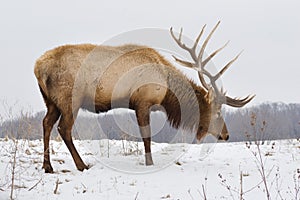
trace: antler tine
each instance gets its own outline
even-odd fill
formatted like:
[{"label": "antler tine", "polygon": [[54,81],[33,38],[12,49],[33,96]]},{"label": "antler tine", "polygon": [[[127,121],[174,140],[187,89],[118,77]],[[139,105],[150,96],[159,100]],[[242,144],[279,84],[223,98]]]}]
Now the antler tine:
[{"label": "antler tine", "polygon": [[234,63],[243,52],[242,50],[239,54],[225,65],[222,70],[221,69],[219,73],[218,73],[213,77],[214,81],[215,81],[220,78],[220,75],[221,77],[223,73]]},{"label": "antler tine", "polygon": [[181,42],[182,35],[183,29],[181,26],[179,35],[178,40]]},{"label": "antler tine", "polygon": [[208,36],[205,40],[202,46],[198,55],[198,62],[200,62],[201,64],[201,68],[204,68],[205,65],[202,65],[202,59],[205,49],[211,37],[219,25],[220,23],[220,21],[218,21],[218,22],[212,30]]},{"label": "antler tine", "polygon": [[195,49],[187,47],[184,43],[182,43],[181,39],[183,30],[182,27],[180,33],[178,38],[177,39],[173,32],[173,28],[171,26],[170,31],[172,37],[181,48],[187,51],[188,51],[192,58],[195,62],[198,60],[196,54]]},{"label": "antler tine", "polygon": [[181,37],[183,29],[181,27],[181,31],[178,38],[176,38],[176,35],[175,37],[173,30],[173,26],[172,28],[171,26],[170,31],[172,37],[175,41],[180,47],[185,49],[186,47],[181,41]]},{"label": "antler tine", "polygon": [[225,103],[230,106],[235,107],[242,107],[251,101],[256,95],[249,95],[243,99],[236,99],[236,98],[234,99],[230,97],[226,96],[226,101]]},{"label": "antler tine", "polygon": [[204,66],[218,53],[222,50],[228,45],[229,41],[227,41],[224,45],[215,51],[206,58],[202,63],[203,67]]},{"label": "antler tine", "polygon": [[175,60],[177,62],[182,65],[186,67],[193,68],[194,68],[194,65],[190,62],[182,60],[178,58],[173,55],[172,56]]},{"label": "antler tine", "polygon": [[175,35],[174,36],[173,28],[173,27],[170,28],[170,32],[172,37],[180,47],[186,50],[190,49],[183,43],[182,43],[181,39],[183,30],[181,27],[181,30],[179,34],[179,36],[177,39]]},{"label": "antler tine", "polygon": [[200,39],[202,36],[206,27],[206,23],[202,28],[201,31],[196,39],[192,48],[192,49],[196,50],[198,44]]}]

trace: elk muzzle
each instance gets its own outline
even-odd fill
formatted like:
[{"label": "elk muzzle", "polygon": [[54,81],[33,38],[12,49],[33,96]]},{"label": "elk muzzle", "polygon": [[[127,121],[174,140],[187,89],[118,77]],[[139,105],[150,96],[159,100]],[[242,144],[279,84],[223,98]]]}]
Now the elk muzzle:
[{"label": "elk muzzle", "polygon": [[221,134],[218,138],[218,140],[222,140],[227,141],[229,140],[229,133],[225,133],[227,134]]}]

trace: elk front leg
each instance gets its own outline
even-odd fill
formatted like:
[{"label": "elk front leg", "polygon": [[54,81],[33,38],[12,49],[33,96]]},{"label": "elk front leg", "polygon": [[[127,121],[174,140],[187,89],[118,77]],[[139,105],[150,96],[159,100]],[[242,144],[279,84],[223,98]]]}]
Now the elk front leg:
[{"label": "elk front leg", "polygon": [[145,153],[145,163],[148,167],[148,165],[153,165],[153,163],[151,151],[151,138],[150,119],[150,112],[149,107],[145,106],[141,106],[136,110],[136,114],[139,127],[142,138],[144,143]]},{"label": "elk front leg", "polygon": [[47,113],[43,120],[44,145],[44,154],[43,169],[44,169],[46,173],[53,173],[53,169],[51,165],[50,159],[49,146],[49,142],[51,131],[54,125],[58,119],[60,115],[60,113],[58,109],[55,105],[51,103],[47,103]]}]

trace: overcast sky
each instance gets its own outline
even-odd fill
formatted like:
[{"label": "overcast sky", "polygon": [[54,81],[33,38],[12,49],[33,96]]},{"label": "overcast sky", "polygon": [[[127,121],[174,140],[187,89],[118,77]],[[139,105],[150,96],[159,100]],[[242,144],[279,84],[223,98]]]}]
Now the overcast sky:
[{"label": "overcast sky", "polygon": [[184,1],[180,0],[164,1],[155,0],[147,1],[136,0],[120,1],[60,1],[56,0],[48,1],[26,0],[28,1],[5,1],[1,3],[0,12],[0,48],[1,62],[0,85],[0,99],[12,104],[17,101],[19,106],[38,111],[45,109],[33,72],[35,60],[47,50],[57,46],[69,43],[91,43],[100,44],[121,33],[137,29],[148,28],[158,28],[168,30],[172,25],[177,31],[183,26],[185,35],[191,38],[195,37],[205,23],[210,30],[220,19],[222,22],[207,48],[207,53],[211,52],[230,39],[230,44],[214,60],[216,67],[220,68],[243,49],[244,51],[238,61],[227,71],[222,80],[224,86],[231,96],[242,96],[254,92],[257,96],[251,105],[267,101],[291,103],[300,103],[299,82],[300,65],[299,61],[300,37],[300,1],[287,0],[283,1],[263,1],[259,0],[243,1],[239,0],[199,1]]}]

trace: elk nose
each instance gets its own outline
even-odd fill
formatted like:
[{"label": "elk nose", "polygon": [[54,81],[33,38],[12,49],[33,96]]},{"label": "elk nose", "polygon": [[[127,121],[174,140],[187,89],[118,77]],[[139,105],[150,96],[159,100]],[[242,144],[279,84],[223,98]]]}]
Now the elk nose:
[{"label": "elk nose", "polygon": [[222,140],[226,141],[229,140],[229,135],[228,133],[225,137],[223,136],[222,138],[221,134],[218,138],[218,140]]},{"label": "elk nose", "polygon": [[229,140],[229,135],[227,135],[225,139],[225,141]]}]

